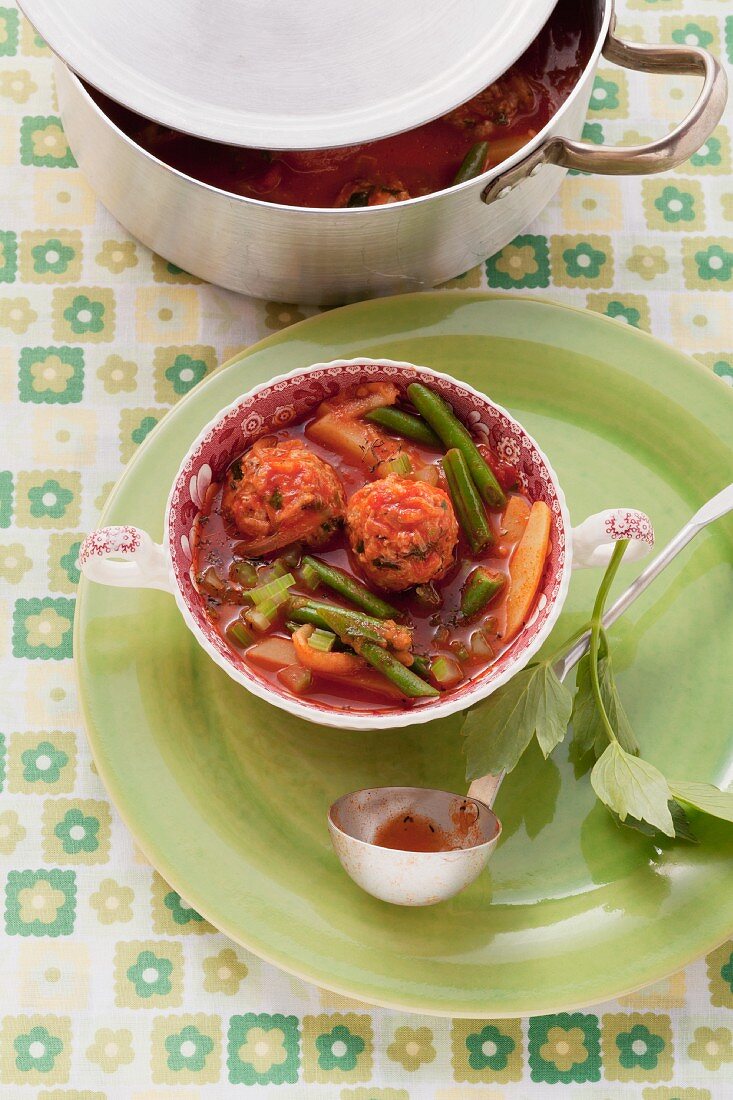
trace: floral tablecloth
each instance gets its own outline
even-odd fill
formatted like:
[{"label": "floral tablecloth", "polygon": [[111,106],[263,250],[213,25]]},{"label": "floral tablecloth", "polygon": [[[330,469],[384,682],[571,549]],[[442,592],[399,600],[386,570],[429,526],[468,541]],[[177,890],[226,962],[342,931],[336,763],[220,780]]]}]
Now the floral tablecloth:
[{"label": "floral tablecloth", "polygon": [[[141,442],[171,406],[238,349],[315,311],[291,304],[254,302],[201,283],[134,242],[97,202],[73,160],[58,118],[48,50],[14,7],[0,7],[0,404],[0,643],[2,710],[0,734],[0,1096],[63,1100],[165,1097],[174,1100],[263,1094],[330,1100],[509,1100],[560,1097],[704,1100],[733,1096],[733,941],[655,987],[586,1011],[514,1021],[456,1021],[396,1014],[330,994],[273,969],[217,933],[141,858],[94,771],[75,695],[71,636],[80,538],[94,526],[111,486]],[[588,307],[645,329],[693,355],[729,385],[733,382],[733,199],[730,115],[692,159],[670,175],[642,180],[571,177],[543,215],[502,252],[451,285],[518,291]],[[632,143],[663,134],[691,103],[697,82],[675,77],[647,78],[602,65],[593,94],[585,136],[596,143]],[[699,42],[733,63],[731,0],[625,0],[619,12],[620,34],[635,41]]]}]

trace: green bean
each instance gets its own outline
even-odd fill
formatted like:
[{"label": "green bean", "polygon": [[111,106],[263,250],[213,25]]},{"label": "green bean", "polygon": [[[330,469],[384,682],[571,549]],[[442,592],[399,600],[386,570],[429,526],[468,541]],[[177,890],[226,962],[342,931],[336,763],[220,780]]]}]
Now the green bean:
[{"label": "green bean", "polygon": [[322,629],[333,630],[340,636],[347,634],[346,641],[350,645],[352,635],[357,634],[370,640],[383,643],[385,639],[383,622],[358,612],[321,601],[311,600],[304,597],[294,597],[290,603],[289,617],[294,621],[310,623]]},{"label": "green bean", "polygon": [[483,141],[475,144],[468,150],[453,181],[453,186],[467,181],[476,177],[483,173],[489,147],[488,142]]},{"label": "green bean", "polygon": [[462,453],[456,449],[452,449],[447,452],[442,461],[450,493],[458,520],[473,552],[478,553],[482,551],[494,540],[482,502],[479,496]]},{"label": "green bean", "polygon": [[381,407],[367,413],[364,418],[403,437],[437,449],[441,449],[441,441],[425,421],[420,418],[393,407]]},{"label": "green bean", "polygon": [[469,575],[461,592],[461,613],[464,619],[472,619],[480,614],[494,598],[503,587],[506,579],[504,574],[491,572],[480,566]]},{"label": "green bean", "polygon": [[491,507],[504,507],[506,498],[493,472],[477,448],[467,429],[458,419],[448,403],[434,391],[419,383],[412,383],[407,391],[409,397],[424,419],[428,422],[447,448],[456,449],[461,452],[482,499]]},{"label": "green bean", "polygon": [[430,662],[428,658],[418,655],[413,655],[414,657],[413,664],[410,666],[411,670],[424,679],[428,677],[430,673]]},{"label": "green bean", "polygon": [[439,692],[376,643],[362,639],[355,642],[355,649],[374,668],[392,682],[409,698],[432,697],[438,696]]},{"label": "green bean", "polygon": [[379,619],[400,619],[400,613],[397,609],[371,592],[367,587],[342,570],[328,565],[314,557],[306,556],[303,560],[303,565],[307,565],[310,569],[318,575],[322,582],[361,608],[369,614]]}]

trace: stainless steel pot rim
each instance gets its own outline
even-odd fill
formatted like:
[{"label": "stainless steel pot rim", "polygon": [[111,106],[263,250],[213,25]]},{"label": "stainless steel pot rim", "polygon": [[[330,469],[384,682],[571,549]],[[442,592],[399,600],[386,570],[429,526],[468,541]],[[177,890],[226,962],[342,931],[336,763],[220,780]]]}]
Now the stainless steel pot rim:
[{"label": "stainless steel pot rim", "polygon": [[[65,68],[81,94],[104,123],[138,154],[166,171],[204,191],[235,200],[244,204],[272,211],[280,210],[307,216],[337,215],[341,217],[377,217],[380,213],[385,216],[396,208],[414,207],[449,194],[457,194],[470,189],[481,182],[485,185],[494,178],[523,161],[540,146],[555,128],[558,120],[569,110],[580,90],[582,77],[569,96],[541,130],[510,157],[481,175],[451,187],[391,204],[362,208],[305,207],[270,202],[236,194],[190,176],[159,159],[139,145],[110,119],[89,92],[80,78],[57,55],[56,62]],[[604,46],[613,15],[613,0],[603,0],[604,8],[603,19],[594,46],[582,72],[595,68]]]}]

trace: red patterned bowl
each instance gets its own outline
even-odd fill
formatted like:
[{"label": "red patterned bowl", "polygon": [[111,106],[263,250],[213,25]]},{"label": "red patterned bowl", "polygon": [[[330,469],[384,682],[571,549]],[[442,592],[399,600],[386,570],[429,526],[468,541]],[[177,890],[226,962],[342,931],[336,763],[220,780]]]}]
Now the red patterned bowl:
[{"label": "red patterned bowl", "polygon": [[[102,528],[90,534],[81,546],[80,561],[84,575],[97,582],[121,586],[159,588],[172,593],[188,626],[211,658],[248,691],[289,712],[316,723],[351,729],[403,727],[462,711],[492,693],[530,660],[551,632],[566,597],[572,566],[602,565],[608,561],[614,539],[632,538],[627,557],[641,556],[653,543],[651,524],[645,514],[622,508],[594,515],[573,531],[561,487],[549,462],[534,440],[508,412],[469,386],[428,368],[387,360],[340,360],[299,369],[255,388],[220,413],[194,441],[177,474],[167,503],[164,544],[156,544],[143,530],[125,526]],[[482,675],[442,697],[418,706],[376,711],[351,706],[340,708],[299,697],[261,678],[230,649],[205,614],[204,605],[194,585],[190,539],[192,527],[212,481],[220,480],[231,462],[261,436],[305,418],[326,398],[360,382],[389,380],[403,390],[419,377],[444,396],[473,434],[519,470],[522,488],[531,501],[545,500],[552,513],[551,545],[534,613],[508,649]]]}]

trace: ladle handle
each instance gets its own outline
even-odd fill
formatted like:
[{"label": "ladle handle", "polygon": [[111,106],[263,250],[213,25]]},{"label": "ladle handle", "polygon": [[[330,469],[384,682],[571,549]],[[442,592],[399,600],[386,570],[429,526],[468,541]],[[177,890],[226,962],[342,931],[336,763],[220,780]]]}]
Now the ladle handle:
[{"label": "ladle handle", "polygon": [[[616,600],[603,617],[603,625],[607,629],[622,615],[694,537],[710,523],[733,511],[733,482],[702,506],[688,522],[670,541],[666,546],[646,567],[620,597]],[[506,772],[495,775],[487,775],[472,781],[467,794],[492,807]],[[561,682],[587,651],[590,637],[589,632],[582,636],[562,659],[554,666],[557,675]]]}]

